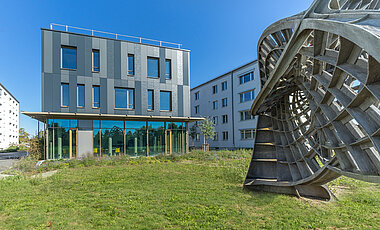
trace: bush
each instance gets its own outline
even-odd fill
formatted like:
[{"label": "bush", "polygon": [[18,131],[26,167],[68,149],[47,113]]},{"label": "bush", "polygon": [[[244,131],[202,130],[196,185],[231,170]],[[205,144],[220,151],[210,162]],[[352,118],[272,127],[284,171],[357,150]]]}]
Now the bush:
[{"label": "bush", "polygon": [[44,151],[44,141],[43,137],[40,137],[36,136],[31,139],[30,140],[30,146],[28,152],[28,156],[32,158],[37,160],[41,160],[44,159],[43,153]]}]

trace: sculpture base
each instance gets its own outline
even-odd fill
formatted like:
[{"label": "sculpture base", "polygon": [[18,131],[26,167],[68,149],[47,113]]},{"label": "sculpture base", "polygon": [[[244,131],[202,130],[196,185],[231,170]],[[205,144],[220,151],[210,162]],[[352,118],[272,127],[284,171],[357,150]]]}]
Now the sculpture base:
[{"label": "sculpture base", "polygon": [[324,200],[331,201],[329,200],[334,200],[335,198],[334,194],[330,191],[326,185],[308,185],[286,186],[282,186],[262,185],[244,185],[244,189],[252,191],[259,191],[275,193],[293,195],[299,197],[303,197],[313,199]]}]

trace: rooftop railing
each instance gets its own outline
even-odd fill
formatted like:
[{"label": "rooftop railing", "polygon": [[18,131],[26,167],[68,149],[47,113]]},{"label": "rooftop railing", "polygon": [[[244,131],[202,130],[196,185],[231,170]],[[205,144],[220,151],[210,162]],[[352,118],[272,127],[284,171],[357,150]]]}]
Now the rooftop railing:
[{"label": "rooftop railing", "polygon": [[69,32],[85,34],[93,36],[96,36],[116,39],[121,40],[134,42],[146,44],[156,45],[166,47],[177,48],[181,49],[182,48],[182,44],[170,42],[163,41],[152,39],[134,36],[126,35],[115,33],[102,31],[91,29],[76,27],[72,26],[53,23],[50,23],[50,29],[53,30],[59,30]]}]

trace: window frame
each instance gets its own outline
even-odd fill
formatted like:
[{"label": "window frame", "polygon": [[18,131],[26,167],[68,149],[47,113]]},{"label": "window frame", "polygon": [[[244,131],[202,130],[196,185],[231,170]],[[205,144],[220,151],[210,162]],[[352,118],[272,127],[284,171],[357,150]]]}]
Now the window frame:
[{"label": "window frame", "polygon": [[194,94],[195,96],[195,100],[199,100],[199,91]]},{"label": "window frame", "polygon": [[213,116],[212,118],[214,126],[215,125],[219,124],[218,123],[218,116]]},{"label": "window frame", "polygon": [[[134,76],[135,74],[135,55],[131,53],[128,53],[127,58],[127,75],[130,76]],[[132,75],[130,72],[129,66],[130,68],[130,63],[129,59],[131,56],[133,61],[132,65],[133,69],[132,67]]]},{"label": "window frame", "polygon": [[228,90],[226,89],[228,88],[227,85],[228,85],[227,81],[223,81],[221,84],[222,91]]},{"label": "window frame", "polygon": [[[160,111],[163,112],[171,112],[173,108],[172,107],[172,92],[170,91],[161,90],[160,93]],[[162,110],[161,107],[161,93],[164,92],[169,93],[170,97],[169,108],[170,106],[169,110]]]},{"label": "window frame", "polygon": [[[148,106],[147,110],[150,111],[154,111],[154,90],[153,89],[149,89],[147,90],[148,96]],[[151,107],[152,107],[150,110],[149,105],[149,95],[150,91],[152,94],[152,103]]]},{"label": "window frame", "polygon": [[[241,129],[240,132],[240,139],[243,140],[253,140],[255,139],[255,135],[256,133],[255,129]],[[250,138],[248,138],[246,137],[248,132],[249,134],[250,132]]]},{"label": "window frame", "polygon": [[[93,49],[92,52],[92,72],[95,73],[99,73],[100,71],[100,50],[98,49]],[[98,67],[97,66],[98,70],[94,70],[95,66],[94,65],[94,53],[98,52],[96,53],[98,53],[98,60],[99,58],[98,63],[99,66]]]},{"label": "window frame", "polygon": [[[95,109],[99,109],[100,107],[100,86],[98,85],[93,85],[92,88],[92,108]],[[94,89],[97,88],[98,88],[99,92],[99,99],[98,106],[95,106],[95,93]]]},{"label": "window frame", "polygon": [[[222,101],[222,107],[227,107],[228,105],[228,99],[227,98],[223,98]],[[225,103],[224,104],[224,102],[225,102]]]},{"label": "window frame", "polygon": [[[227,124],[228,122],[228,115],[226,114],[224,115],[222,115],[222,124]],[[225,120],[225,118],[226,118],[226,119]]]},{"label": "window frame", "polygon": [[[64,108],[68,108],[70,104],[69,88],[69,83],[61,83],[61,107]],[[68,101],[67,105],[64,105],[63,102],[63,86],[66,85],[67,85],[67,94],[68,98],[67,98],[68,100],[66,101]]]},{"label": "window frame", "polygon": [[213,104],[213,110],[217,110],[218,108],[218,101],[216,100],[212,102]]},{"label": "window frame", "polygon": [[199,105],[195,105],[197,106],[194,106],[195,110],[195,114],[199,114]]},{"label": "window frame", "polygon": [[[148,78],[159,79],[160,77],[160,59],[157,57],[155,57],[147,56],[147,76]],[[149,59],[152,59],[157,60],[157,72],[158,76],[157,77],[151,76],[149,76]]]},{"label": "window frame", "polygon": [[[240,85],[247,83],[254,80],[254,69],[253,71],[243,74],[239,76],[239,81]],[[249,75],[249,80],[247,81],[245,81],[245,76],[246,76]]]},{"label": "window frame", "polygon": [[212,85],[212,90],[213,94],[217,94],[218,92],[218,85],[214,85],[213,87]]},{"label": "window frame", "polygon": [[228,141],[228,131],[223,131],[222,133],[223,137],[223,141]]},{"label": "window frame", "polygon": [[[243,103],[251,101],[255,99],[255,89],[251,89],[253,90],[250,90],[239,93],[240,98],[239,99],[240,103]],[[244,97],[245,99],[245,95],[246,93],[250,93],[251,95],[250,94],[251,98],[249,100],[245,100]],[[243,101],[242,99],[243,98]]]},{"label": "window frame", "polygon": [[[77,51],[77,47],[73,46],[71,46],[61,45],[60,62],[61,66],[60,64],[61,70],[65,70],[76,71],[78,67]],[[73,68],[67,68],[63,67],[63,49],[70,49],[75,50],[75,68],[71,69]]]},{"label": "window frame", "polygon": [[[171,59],[165,59],[165,79],[167,80],[171,80],[172,78],[172,63]],[[167,75],[167,67],[166,69],[167,65],[166,67],[167,61],[169,64],[169,75]]]},{"label": "window frame", "polygon": [[[114,87],[114,109],[119,110],[134,110],[135,108],[135,89],[133,88]],[[122,108],[116,107],[116,89],[121,89],[126,90],[127,95],[126,98],[126,108]],[[133,96],[132,108],[129,108],[129,90],[132,90]]]},{"label": "window frame", "polygon": [[[77,108],[84,108],[85,106],[85,97],[86,99],[85,94],[85,84],[77,84],[77,104],[76,102]],[[83,87],[83,106],[79,105],[79,88],[82,87]]]}]

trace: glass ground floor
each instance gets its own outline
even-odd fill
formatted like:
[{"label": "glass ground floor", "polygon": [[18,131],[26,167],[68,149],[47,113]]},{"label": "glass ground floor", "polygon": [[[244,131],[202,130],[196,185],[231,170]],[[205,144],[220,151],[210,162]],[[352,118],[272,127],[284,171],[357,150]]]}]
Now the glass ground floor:
[{"label": "glass ground floor", "polygon": [[132,157],[141,156],[152,156],[160,154],[182,154],[188,152],[188,143],[187,122],[153,121],[104,120],[57,119],[47,119],[45,133],[45,159],[56,159],[92,156],[106,156],[127,155]]}]

